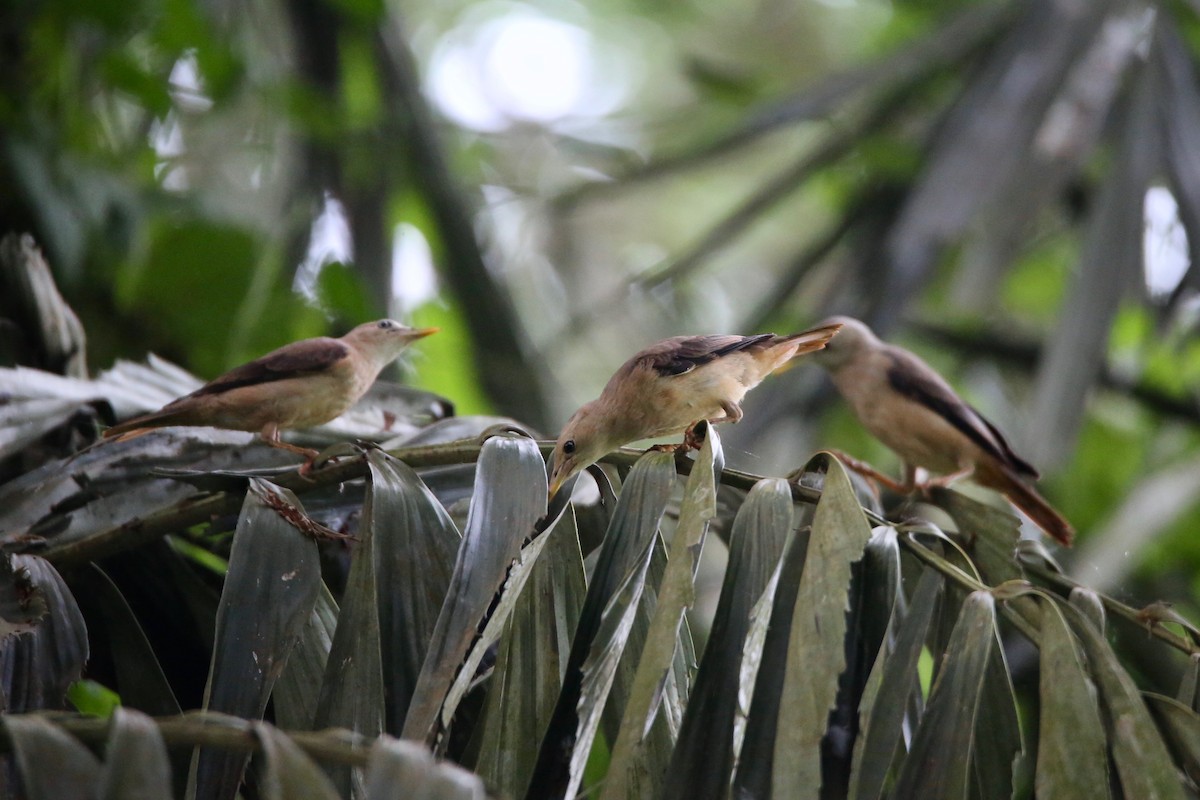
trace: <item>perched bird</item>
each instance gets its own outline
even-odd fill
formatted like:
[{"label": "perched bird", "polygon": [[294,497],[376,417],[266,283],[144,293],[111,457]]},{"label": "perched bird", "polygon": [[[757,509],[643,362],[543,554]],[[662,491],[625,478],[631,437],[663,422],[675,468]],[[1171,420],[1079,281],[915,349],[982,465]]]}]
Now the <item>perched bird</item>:
[{"label": "perched bird", "polygon": [[549,493],[553,496],[567,479],[617,448],[629,442],[686,431],[699,421],[736,422],[742,418],[740,403],[746,393],[766,377],[796,356],[822,349],[841,325],[834,323],[791,335],[760,334],[755,336],[715,335],[673,337],[654,344],[632,356],[612,376],[598,398],[582,406],[566,423],[555,445]]},{"label": "perched bird", "polygon": [[275,447],[312,456],[315,452],[280,441],[280,430],[312,427],[330,421],[349,409],[372,385],[380,372],[414,341],[437,332],[436,328],[414,329],[389,319],[361,324],[340,338],[320,337],[291,343],[230,371],[155,412],[127,420],[104,431],[107,438],[151,428],[169,426],[207,426],[259,432],[264,440]]},{"label": "perched bird", "polygon": [[925,484],[941,487],[968,476],[980,485],[1000,491],[1047,533],[1069,546],[1075,533],[1069,523],[1029,484],[1039,476],[1037,470],[1014,452],[1000,430],[959,397],[940,375],[913,353],[881,341],[864,323],[848,317],[833,317],[825,323],[842,325],[841,333],[814,360],[828,369],[835,385],[864,427],[905,461],[905,480],[900,484],[855,459],[846,459],[850,466],[905,494],[915,489],[915,470],[918,466],[941,476]]}]

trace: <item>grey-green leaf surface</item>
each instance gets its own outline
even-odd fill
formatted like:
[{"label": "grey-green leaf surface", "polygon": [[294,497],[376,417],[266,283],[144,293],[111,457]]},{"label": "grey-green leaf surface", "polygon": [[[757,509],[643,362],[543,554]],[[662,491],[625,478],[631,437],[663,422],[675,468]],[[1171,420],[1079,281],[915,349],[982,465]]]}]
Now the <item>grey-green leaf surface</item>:
[{"label": "grey-green leaf surface", "polygon": [[545,540],[543,553],[535,560],[526,590],[521,592],[500,640],[496,662],[486,700],[480,736],[481,744],[474,771],[506,797],[522,797],[529,785],[538,753],[529,743],[540,741],[553,714],[571,647],[571,637],[576,628],[587,588],[573,510],[569,508],[559,521],[532,544]]},{"label": "grey-green leaf surface", "polygon": [[1200,653],[1193,653],[1185,670],[1176,698],[1179,702],[1195,711],[1200,711]]},{"label": "grey-green leaf surface", "polygon": [[286,730],[313,730],[319,696],[338,619],[338,606],[323,580],[318,587],[317,597],[308,621],[302,628],[300,638],[293,650],[272,692],[272,698],[276,724]]},{"label": "grey-green leaf surface", "polygon": [[1176,800],[1185,796],[1166,745],[1160,735],[1135,683],[1122,666],[1106,640],[1082,613],[1070,606],[1064,606],[1065,617],[1080,641],[1095,684],[1099,690],[1107,729],[1117,733],[1110,740],[1111,755],[1125,796],[1148,800]]},{"label": "grey-green leaf surface", "polygon": [[972,592],[965,600],[946,648],[944,664],[933,685],[926,711],[914,735],[908,758],[904,762],[894,790],[895,797],[968,798],[972,783],[975,739],[981,697],[992,650],[999,645],[995,628],[995,601],[987,592]]},{"label": "grey-green leaf surface", "polygon": [[17,633],[27,633],[35,630],[39,621],[47,614],[47,605],[45,595],[34,582],[28,570],[15,561],[11,554],[5,553],[0,556],[0,644]]},{"label": "grey-green leaf surface", "polygon": [[578,786],[621,651],[604,653],[606,645],[622,648],[634,615],[656,535],[676,475],[672,454],[652,451],[639,458],[623,486],[592,575],[572,645],[563,687],[541,746],[534,776],[526,795],[529,799],[572,796],[571,786]]},{"label": "grey-green leaf surface", "polygon": [[805,566],[810,537],[808,526],[802,526],[798,535],[790,537],[778,567],[751,614],[751,622],[743,652],[740,679],[745,685],[739,693],[739,712],[745,716],[744,723],[735,722],[735,772],[733,782],[735,796],[764,797],[770,795],[773,776],[776,734],[779,720],[779,701],[786,677],[791,626],[800,583]]},{"label": "grey-green leaf surface", "polygon": [[[644,770],[639,754],[659,707],[674,659],[685,612],[694,604],[694,579],[709,522],[716,514],[716,485],[723,463],[719,434],[709,425],[705,440],[687,481],[665,571],[658,587],[655,606],[612,753],[601,797],[610,800],[634,795],[646,779],[633,773]],[[664,765],[656,765],[660,771]]]},{"label": "grey-green leaf surface", "polygon": [[443,506],[409,466],[379,450],[368,453],[370,518],[367,522],[374,530],[382,662],[385,692],[386,730],[397,734],[403,722],[450,582],[462,537]]},{"label": "grey-green leaf surface", "polygon": [[[440,714],[440,724],[444,727],[450,723],[460,703],[472,686],[480,666],[503,633],[511,615],[524,594],[525,587],[535,570],[543,551],[551,540],[548,530],[520,550],[494,603],[490,609],[486,625],[474,642],[444,700]],[[568,517],[573,520],[573,515],[559,514],[551,530]],[[575,527],[570,523],[566,523],[570,528]]]},{"label": "grey-green leaf surface", "polygon": [[98,797],[102,800],[158,800],[172,795],[171,769],[165,744],[158,727],[151,718],[141,712],[118,707],[113,713],[99,783]]},{"label": "grey-green leaf surface", "polygon": [[791,623],[787,665],[780,702],[772,783],[772,796],[793,798],[818,797],[821,784],[821,743],[837,694],[839,677],[846,667],[845,652],[846,618],[853,564],[861,560],[872,532],[844,468],[834,457],[825,456],[827,468],[822,495],[816,508],[805,567],[800,582]]},{"label": "grey-green leaf surface", "polygon": [[403,797],[413,800],[483,800],[489,796],[481,778],[451,763],[438,763],[426,748],[414,742],[395,739],[385,735],[376,740],[372,747],[367,769],[367,796],[369,800],[394,800],[401,792]]},{"label": "grey-green leaf surface", "polygon": [[981,744],[973,749],[974,771],[972,796],[985,800],[1009,800],[1013,795],[1015,766],[1024,754],[1024,745],[1016,704],[1016,699],[1003,649],[998,640],[990,653],[980,694],[975,735],[975,741]]},{"label": "grey-green leaf surface", "polygon": [[1152,714],[1157,721],[1165,739],[1170,745],[1178,760],[1180,768],[1194,782],[1200,778],[1200,716],[1194,710],[1174,699],[1154,693],[1144,693],[1144,698]]},{"label": "grey-green leaf surface", "polygon": [[436,623],[403,728],[405,738],[425,741],[437,733],[436,722],[445,694],[450,687],[488,609],[524,539],[532,533],[535,521],[545,513],[547,488],[545,465],[535,441],[527,438],[493,437],[481,449],[465,534],[457,558],[451,583]]},{"label": "grey-green leaf surface", "polygon": [[1045,599],[1041,604],[1040,647],[1040,724],[1035,788],[1039,797],[1062,797],[1074,794],[1099,800],[1109,797],[1107,742],[1096,689],[1088,675],[1074,636],[1056,600]]},{"label": "grey-green leaf surface", "polygon": [[[362,521],[354,549],[316,709],[314,728],[340,727],[374,738],[383,733],[384,715],[384,684],[381,655],[379,608],[380,604],[376,577],[377,550],[376,529],[381,520],[380,511],[376,506],[375,471],[372,467],[372,481],[368,482]],[[340,767],[329,770],[341,794],[349,795],[351,786],[351,768]]]},{"label": "grey-green leaf surface", "polygon": [[922,572],[907,609],[898,626],[894,648],[888,658],[878,658],[871,673],[881,673],[874,695],[864,696],[860,709],[862,731],[856,744],[850,797],[865,800],[883,797],[888,775],[902,742],[905,715],[911,695],[918,690],[917,666],[944,583],[944,578],[934,569],[926,567]]},{"label": "grey-green leaf surface", "polygon": [[743,686],[741,678],[742,656],[752,610],[776,570],[792,530],[793,512],[790,488],[783,479],[764,479],[755,484],[736,515],[730,535],[730,554],[715,615],[667,774],[671,776],[665,788],[665,800],[720,798],[727,794],[734,757],[734,720]]},{"label": "grey-green leaf surface", "polygon": [[[320,568],[316,543],[283,517],[304,514],[293,493],[255,478],[246,497],[231,548],[229,566],[218,610],[216,641],[205,697],[205,710],[228,713],[247,719],[260,719],[272,689],[313,610],[320,582]],[[194,759],[189,781],[189,797],[232,798],[245,765],[245,754],[200,749]]]},{"label": "grey-green leaf surface", "polygon": [[340,800],[338,793],[322,769],[294,742],[285,733],[266,723],[258,723],[254,728],[262,748],[261,756],[256,761],[259,765],[258,789],[263,800]]},{"label": "grey-green leaf surface", "polygon": [[1096,630],[1103,634],[1106,629],[1106,612],[1101,598],[1095,591],[1077,586],[1072,588],[1069,597],[1070,604],[1089,620]]},{"label": "grey-green leaf surface", "polygon": [[1024,578],[1017,564],[1015,555],[1020,533],[1020,520],[1013,514],[974,499],[954,490],[936,488],[932,491],[933,501],[953,518],[959,531],[967,542],[968,551],[984,582],[992,587],[1009,580]]},{"label": "grey-green leaf surface", "polygon": [[27,800],[61,800],[65,798],[85,798],[94,796],[101,772],[100,762],[84,745],[43,717],[32,715],[19,715],[6,714],[0,717],[12,745]]},{"label": "grey-green leaf surface", "polygon": [[34,556],[14,555],[12,561],[14,571],[27,573],[29,586],[36,587],[36,599],[29,610],[46,609],[34,629],[19,636],[10,636],[0,644],[0,675],[6,712],[13,713],[35,710],[62,708],[68,687],[79,678],[89,655],[88,635],[84,620],[73,595],[54,566],[44,559]]}]

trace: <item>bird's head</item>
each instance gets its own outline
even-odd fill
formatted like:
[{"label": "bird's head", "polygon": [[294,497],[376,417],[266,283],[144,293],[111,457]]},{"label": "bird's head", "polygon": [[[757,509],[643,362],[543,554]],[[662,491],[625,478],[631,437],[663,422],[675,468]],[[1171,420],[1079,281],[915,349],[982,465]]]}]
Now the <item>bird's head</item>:
[{"label": "bird's head", "polygon": [[836,316],[824,320],[818,327],[837,324],[841,325],[840,331],[828,341],[823,349],[815,352],[810,357],[829,370],[836,370],[854,358],[862,349],[878,342],[874,334],[867,325],[856,319],[844,316]]},{"label": "bird's head", "polygon": [[341,338],[369,357],[381,369],[396,358],[413,342],[437,332],[438,328],[411,328],[389,318],[359,325]]},{"label": "bird's head", "polygon": [[551,499],[570,477],[594,463],[604,455],[620,446],[621,441],[613,441],[613,432],[596,400],[581,407],[568,421],[557,439],[552,458],[553,465],[549,486]]}]

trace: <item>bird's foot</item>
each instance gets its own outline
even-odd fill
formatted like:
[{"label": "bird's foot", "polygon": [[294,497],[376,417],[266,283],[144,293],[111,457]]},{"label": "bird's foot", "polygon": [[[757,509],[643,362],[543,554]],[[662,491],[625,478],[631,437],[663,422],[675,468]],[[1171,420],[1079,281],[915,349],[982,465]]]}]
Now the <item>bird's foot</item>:
[{"label": "bird's foot", "polygon": [[710,423],[706,421],[702,421],[694,424],[685,430],[683,442],[681,446],[685,452],[693,449],[699,451],[703,446],[705,438],[707,434],[707,427]]},{"label": "bird's foot", "polygon": [[853,457],[841,451],[833,450],[831,453],[849,469],[863,476],[880,484],[893,492],[903,495],[911,494],[915,486],[910,482],[900,482],[878,470],[866,462]]}]

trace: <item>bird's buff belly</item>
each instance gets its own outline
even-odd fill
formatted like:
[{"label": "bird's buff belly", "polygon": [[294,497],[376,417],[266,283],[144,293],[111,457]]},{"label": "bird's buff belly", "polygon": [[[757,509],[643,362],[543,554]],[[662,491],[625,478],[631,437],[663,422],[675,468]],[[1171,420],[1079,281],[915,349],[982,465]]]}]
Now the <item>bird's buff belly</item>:
[{"label": "bird's buff belly", "polygon": [[307,376],[301,379],[289,379],[239,388],[223,393],[217,404],[216,419],[219,426],[238,430],[259,431],[268,425],[275,425],[281,429],[299,429],[311,427],[330,421],[347,410],[354,400],[343,382]]},{"label": "bird's buff belly", "polygon": [[915,403],[905,402],[897,404],[880,404],[868,410],[862,417],[865,426],[871,433],[908,464],[942,474],[955,472],[971,461],[970,456],[947,444],[964,440],[962,434],[944,419]]}]

